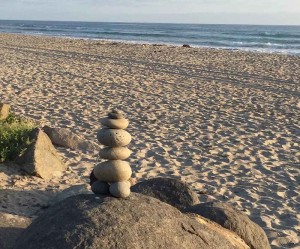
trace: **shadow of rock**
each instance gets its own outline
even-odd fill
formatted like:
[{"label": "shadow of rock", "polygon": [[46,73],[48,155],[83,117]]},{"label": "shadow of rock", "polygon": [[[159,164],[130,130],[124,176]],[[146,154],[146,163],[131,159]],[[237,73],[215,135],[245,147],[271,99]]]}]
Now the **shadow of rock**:
[{"label": "shadow of rock", "polygon": [[[0,212],[13,214],[28,217],[36,217],[39,213],[43,211],[44,208],[48,206],[48,201],[53,198],[56,194],[56,192],[51,190],[46,191],[38,190],[26,190],[0,189]],[[0,222],[1,225],[1,219]]]},{"label": "shadow of rock", "polygon": [[32,220],[32,219],[27,217],[16,215],[14,215],[7,213],[0,212],[0,248],[3,249],[9,249],[13,248],[17,239],[23,231],[26,228],[31,224]]}]

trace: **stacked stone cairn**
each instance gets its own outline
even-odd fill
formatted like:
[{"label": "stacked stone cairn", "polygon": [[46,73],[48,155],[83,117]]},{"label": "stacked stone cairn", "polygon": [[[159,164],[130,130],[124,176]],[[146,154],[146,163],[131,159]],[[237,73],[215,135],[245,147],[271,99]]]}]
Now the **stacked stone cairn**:
[{"label": "stacked stone cairn", "polygon": [[112,195],[119,198],[124,198],[130,196],[130,189],[131,185],[129,181],[132,171],[128,162],[124,161],[126,159],[130,156],[131,152],[126,146],[131,142],[131,135],[125,130],[129,124],[128,120],[124,118],[123,113],[118,110],[114,110],[108,113],[108,117],[103,118],[100,122],[105,127],[98,131],[97,138],[100,143],[105,146],[99,153],[100,158],[107,160],[96,165],[93,170],[92,174],[96,181],[93,182],[91,186],[92,190],[95,194],[100,194],[105,195],[110,193]]}]

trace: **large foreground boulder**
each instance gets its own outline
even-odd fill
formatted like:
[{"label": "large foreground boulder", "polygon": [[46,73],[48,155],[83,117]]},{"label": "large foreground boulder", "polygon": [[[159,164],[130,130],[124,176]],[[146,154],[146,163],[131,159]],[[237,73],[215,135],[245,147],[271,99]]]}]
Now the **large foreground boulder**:
[{"label": "large foreground boulder", "polygon": [[32,175],[38,176],[44,179],[49,179],[58,174],[57,173],[66,170],[66,165],[62,161],[56,150],[52,144],[48,136],[41,130],[41,129],[37,128],[32,131],[30,135],[30,139],[31,143],[23,154],[19,155],[16,161],[19,165],[21,165],[23,170]]},{"label": "large foreground boulder", "polygon": [[10,105],[8,104],[0,103],[0,120],[4,120],[9,116],[10,110]]},{"label": "large foreground boulder", "polygon": [[98,144],[88,141],[87,141],[78,135],[74,133],[70,130],[66,128],[53,128],[46,126],[44,127],[43,128],[44,132],[48,135],[51,140],[53,144],[64,147],[79,151],[99,151],[100,147]]},{"label": "large foreground boulder", "polygon": [[151,196],[169,204],[181,210],[191,206],[199,203],[199,199],[196,193],[185,183],[178,179],[168,178],[153,178],[138,183],[134,185],[131,189],[132,192],[140,193],[146,195]]},{"label": "large foreground boulder", "polygon": [[117,198],[105,196],[87,195],[72,196],[57,204],[51,207],[35,220],[24,232],[18,240],[15,249],[54,249],[83,249],[116,248],[120,249],[131,248],[163,248],[178,249],[187,248],[191,249],[242,248],[248,247],[238,247],[224,236],[208,226],[201,223],[183,214],[177,209],[152,197],[133,193],[127,198]]},{"label": "large foreground boulder", "polygon": [[12,249],[17,239],[23,231],[23,230],[29,226],[32,220],[31,218],[11,214],[2,212],[0,212],[0,248],[3,249]]},{"label": "large foreground boulder", "polygon": [[219,224],[224,227],[234,232],[238,235],[249,245],[251,249],[269,249],[270,245],[267,237],[263,229],[258,225],[249,219],[247,215],[238,210],[234,208],[229,204],[220,202],[209,202],[207,203],[202,203],[186,209],[186,212],[194,213],[204,217]]}]

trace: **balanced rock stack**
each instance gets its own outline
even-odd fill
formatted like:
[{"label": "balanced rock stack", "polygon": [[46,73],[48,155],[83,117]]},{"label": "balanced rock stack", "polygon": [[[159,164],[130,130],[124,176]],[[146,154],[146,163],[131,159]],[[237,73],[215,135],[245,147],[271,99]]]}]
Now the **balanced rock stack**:
[{"label": "balanced rock stack", "polygon": [[124,161],[126,159],[130,156],[131,152],[126,146],[131,142],[131,135],[125,130],[129,124],[128,120],[124,118],[122,112],[118,110],[114,110],[107,115],[109,116],[100,120],[101,124],[105,127],[98,131],[97,138],[100,143],[107,146],[100,150],[99,155],[101,158],[107,160],[96,165],[94,168],[92,173],[97,180],[92,183],[92,191],[96,194],[110,194],[116,197],[124,198],[130,195],[130,189],[131,185],[129,181],[132,171],[128,162]]}]

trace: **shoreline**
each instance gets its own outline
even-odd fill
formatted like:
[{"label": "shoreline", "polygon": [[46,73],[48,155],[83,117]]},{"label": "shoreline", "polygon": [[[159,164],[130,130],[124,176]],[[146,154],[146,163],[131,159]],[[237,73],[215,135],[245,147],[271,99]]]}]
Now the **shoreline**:
[{"label": "shoreline", "polygon": [[[19,33],[14,33],[0,32],[0,36],[1,34],[8,35],[19,35],[38,37],[57,38],[64,39],[93,41],[104,42],[109,42],[114,43],[114,42],[123,44],[142,45],[162,46],[175,47],[181,47],[185,44],[169,43],[154,42],[127,40],[119,40],[99,38],[75,37],[77,36],[65,36],[53,35],[41,34]],[[203,49],[224,50],[234,52],[259,53],[257,54],[268,54],[283,55],[300,57],[300,52],[294,53],[296,52],[290,53],[283,51],[264,51],[264,49],[239,48],[231,47],[215,47],[195,45],[190,44],[186,43],[192,47],[190,48]]]},{"label": "shoreline", "polygon": [[[99,120],[111,109],[118,108],[124,111],[130,123],[128,130],[133,138],[130,148],[133,153],[129,160],[136,180],[158,177],[172,177],[182,179],[195,190],[202,202],[215,201],[225,201],[240,209],[265,230],[273,249],[296,248],[300,245],[300,208],[299,166],[300,150],[300,91],[300,56],[252,53],[247,52],[166,46],[140,45],[102,41],[93,41],[8,34],[0,34],[0,101],[10,103],[16,113],[55,127],[66,127],[91,142],[96,142],[96,132],[101,126]],[[91,170],[97,162],[97,153],[85,153],[63,148],[57,148],[68,167],[67,171],[50,181],[45,181],[36,177],[20,175],[12,166],[0,164],[0,212],[8,212],[25,216],[35,217],[38,211],[54,194],[74,185],[87,184]]]}]

